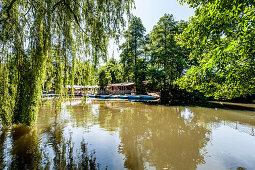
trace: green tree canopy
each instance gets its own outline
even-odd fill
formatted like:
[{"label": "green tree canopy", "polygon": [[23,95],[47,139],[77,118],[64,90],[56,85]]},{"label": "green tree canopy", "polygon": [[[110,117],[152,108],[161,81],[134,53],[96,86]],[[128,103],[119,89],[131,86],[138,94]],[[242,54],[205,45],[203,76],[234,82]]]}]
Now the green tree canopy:
[{"label": "green tree canopy", "polygon": [[99,71],[99,76],[98,78],[99,86],[101,90],[105,90],[105,89],[107,86],[111,81],[111,75],[109,71],[106,70],[108,69],[104,66],[102,66]]},{"label": "green tree canopy", "polygon": [[[124,14],[130,15],[130,10],[134,0],[109,0],[105,1],[97,0],[40,0],[36,1],[24,0],[2,0],[0,6],[0,74],[1,80],[0,84],[1,88],[0,101],[0,112],[1,118],[6,124],[11,123],[23,123],[29,125],[36,120],[42,87],[45,81],[45,77],[51,77],[46,75],[46,69],[53,65],[57,68],[55,72],[56,77],[55,80],[56,91],[61,93],[61,88],[68,84],[72,84],[75,76],[75,62],[79,55],[90,58],[94,63],[98,63],[98,59],[106,56],[107,52],[107,42],[110,37],[119,37],[121,31],[120,27],[125,25]],[[12,73],[10,76],[5,73]]]},{"label": "green tree canopy", "polygon": [[251,95],[255,93],[255,27],[255,4],[254,0],[237,0],[233,1],[227,0],[181,0],[182,4],[184,2],[188,3],[191,7],[196,7],[195,16],[190,19],[190,22],[188,27],[179,38],[181,44],[186,46],[191,49],[190,58],[197,60],[197,65],[192,66],[191,69],[186,72],[186,75],[178,80],[180,87],[203,92],[208,96],[213,96],[217,99],[229,99],[237,97]]},{"label": "green tree canopy", "polygon": [[179,22],[175,21],[173,15],[165,14],[158,22],[154,27],[150,35],[150,42],[151,58],[150,62],[152,66],[152,68],[156,68],[157,70],[162,71],[164,78],[159,77],[163,82],[159,83],[164,85],[165,90],[176,78],[180,77],[184,69],[187,65],[186,63],[187,55],[187,51],[183,48],[180,47],[175,38],[176,35],[181,33],[186,25],[183,21]]},{"label": "green tree canopy", "polygon": [[144,39],[145,27],[144,27],[140,18],[135,16],[132,16],[130,20],[129,26],[127,31],[124,32],[124,38],[127,40],[119,47],[122,51],[120,55],[121,61],[122,65],[123,63],[124,69],[125,79],[131,81],[135,81],[135,84],[137,84],[137,76],[138,78],[136,66],[138,62],[138,58],[142,56],[143,54],[143,50],[142,48],[144,43]]},{"label": "green tree canopy", "polygon": [[123,82],[122,76],[123,72],[122,64],[117,61],[116,59],[112,58],[107,62],[106,66],[106,70],[110,73],[111,79],[112,80],[108,83],[119,83]]}]

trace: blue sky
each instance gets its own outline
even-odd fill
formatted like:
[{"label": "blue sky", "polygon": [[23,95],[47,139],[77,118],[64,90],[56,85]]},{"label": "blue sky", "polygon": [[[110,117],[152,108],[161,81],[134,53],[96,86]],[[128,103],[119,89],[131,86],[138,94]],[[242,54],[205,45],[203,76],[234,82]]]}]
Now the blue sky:
[{"label": "blue sky", "polygon": [[[184,20],[188,21],[189,17],[194,15],[194,9],[189,8],[187,4],[181,5],[180,4],[177,0],[135,0],[135,3],[136,9],[133,10],[133,15],[134,15],[141,18],[142,22],[146,29],[147,34],[151,32],[154,25],[156,25],[159,20],[165,13],[169,14],[173,14],[175,20]],[[115,43],[113,46],[113,41],[110,41],[108,51],[108,56],[109,60],[113,55],[115,59],[119,60],[119,56],[120,52],[116,50],[118,46]],[[119,42],[121,43],[123,40]]]},{"label": "blue sky", "polygon": [[156,25],[159,20],[165,13],[169,14],[173,14],[174,18],[177,20],[184,20],[188,21],[189,17],[194,15],[194,9],[189,8],[187,4],[181,5],[180,4],[177,0],[135,0],[136,9],[133,12],[134,15],[140,17],[146,29],[147,33],[149,33],[152,29],[154,25]]}]

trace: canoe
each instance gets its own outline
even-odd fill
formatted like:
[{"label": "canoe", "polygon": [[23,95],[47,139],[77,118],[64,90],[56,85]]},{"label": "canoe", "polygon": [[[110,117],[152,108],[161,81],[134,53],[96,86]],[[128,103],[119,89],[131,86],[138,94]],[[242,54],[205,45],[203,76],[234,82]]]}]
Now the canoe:
[{"label": "canoe", "polygon": [[95,95],[89,95],[89,97],[94,98],[97,96]]},{"label": "canoe", "polygon": [[138,101],[143,102],[155,102],[155,98],[154,100],[148,99],[141,99]]},{"label": "canoe", "polygon": [[109,95],[109,98],[117,98],[119,96],[113,95]]},{"label": "canoe", "polygon": [[119,95],[118,98],[127,99],[129,97],[126,95]]},{"label": "canoe", "polygon": [[140,99],[142,97],[138,96],[132,95],[127,95],[129,99]]},{"label": "canoe", "polygon": [[145,95],[141,95],[139,96],[143,99],[152,100],[156,100],[157,98],[153,96]]},{"label": "canoe", "polygon": [[128,101],[136,102],[140,102],[140,99],[132,99],[128,98]]},{"label": "canoe", "polygon": [[100,98],[109,98],[109,95],[100,95]]}]

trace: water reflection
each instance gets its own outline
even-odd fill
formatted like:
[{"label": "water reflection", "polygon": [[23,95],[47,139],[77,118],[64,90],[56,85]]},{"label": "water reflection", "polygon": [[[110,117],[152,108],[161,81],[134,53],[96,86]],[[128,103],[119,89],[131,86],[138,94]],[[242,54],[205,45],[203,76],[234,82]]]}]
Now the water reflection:
[{"label": "water reflection", "polygon": [[54,104],[41,107],[37,125],[31,128],[19,125],[7,128],[2,128],[0,132],[0,169],[103,169],[107,168],[112,169],[176,169],[235,169],[238,167],[251,168],[255,167],[255,148],[254,138],[255,116],[253,112],[218,109],[213,109],[197,107],[171,107],[121,101],[91,101],[86,105],[81,105],[78,101],[74,101],[73,106],[66,104],[62,104],[61,109],[54,106]]},{"label": "water reflection", "polygon": [[[22,126],[18,126],[8,130],[14,135],[8,137],[5,132],[1,134],[1,138],[0,167],[2,169],[48,169],[100,169],[100,164],[96,162],[95,151],[89,153],[87,149],[87,144],[84,139],[80,143],[80,148],[75,150],[74,149],[74,144],[71,137],[68,141],[65,140],[61,142],[57,139],[50,139],[54,142],[52,144],[48,143],[48,146],[43,146],[39,144],[38,138],[38,134],[36,130],[28,127]],[[11,145],[5,145],[3,141],[5,141],[12,140]],[[50,154],[49,150],[51,144],[54,154]],[[13,147],[9,153],[8,151],[8,147]]]},{"label": "water reflection", "polygon": [[29,127],[21,125],[17,125],[12,127],[6,127],[1,129],[0,138],[0,169],[73,169],[100,169],[100,164],[96,162],[95,151],[92,152],[87,150],[87,144],[84,138],[78,142],[72,140],[72,132],[65,133],[66,128],[69,128],[67,119],[69,111],[64,108],[60,110],[55,107],[50,107],[48,106],[41,109],[44,114],[40,115],[39,117],[37,126],[33,127]]},{"label": "water reflection", "polygon": [[[154,106],[135,103],[125,103],[125,110],[121,110],[122,108],[116,103],[100,104],[99,114],[100,112],[99,121],[109,129],[116,128],[119,124],[121,141],[119,148],[120,153],[125,155],[124,167],[130,169],[142,169],[150,167],[155,167],[159,169],[167,168],[182,169],[196,169],[196,165],[204,162],[204,157],[203,148],[209,140],[208,135],[210,131],[203,127],[196,124],[197,122],[195,117],[186,119],[181,116],[183,109],[161,106]],[[115,112],[116,108],[120,108],[119,112]],[[110,108],[115,108],[113,113]]]},{"label": "water reflection", "polygon": [[[7,149],[8,147],[7,146],[8,140],[6,140],[10,134],[9,132],[8,134],[8,129],[6,128],[2,128],[0,134],[0,169],[4,169],[6,166],[6,165],[10,163],[11,157],[8,157],[8,159],[6,153],[8,152]],[[10,161],[6,162],[6,160],[7,159]]]},{"label": "water reflection", "polygon": [[19,125],[20,126],[15,126],[11,129],[12,137],[12,146],[13,144],[12,151],[12,158],[11,169],[36,169],[40,164],[41,156],[41,152],[39,151],[38,144],[37,132],[36,129],[32,129],[29,127],[27,127]]}]

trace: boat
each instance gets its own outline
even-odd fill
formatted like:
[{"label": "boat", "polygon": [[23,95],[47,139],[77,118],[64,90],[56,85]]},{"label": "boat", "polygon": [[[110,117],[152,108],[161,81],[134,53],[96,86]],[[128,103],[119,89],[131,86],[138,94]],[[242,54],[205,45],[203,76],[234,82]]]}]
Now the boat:
[{"label": "boat", "polygon": [[118,98],[124,99],[128,99],[128,96],[126,95],[119,95]]},{"label": "boat", "polygon": [[140,102],[141,99],[133,99],[129,98],[126,100],[133,102]]},{"label": "boat", "polygon": [[141,97],[140,96],[132,95],[127,95],[129,99],[140,99]]},{"label": "boat", "polygon": [[42,97],[51,97],[58,96],[58,94],[41,94]]},{"label": "boat", "polygon": [[138,101],[143,102],[156,102],[155,99],[151,100],[152,99],[141,99]]},{"label": "boat", "polygon": [[100,95],[100,98],[109,98],[109,95]]},{"label": "boat", "polygon": [[93,98],[97,97],[97,95],[89,95],[89,97]]},{"label": "boat", "polygon": [[118,96],[116,95],[109,95],[109,98],[118,98]]},{"label": "boat", "polygon": [[158,97],[146,95],[140,95],[141,99],[154,100],[158,99],[156,98]]}]

